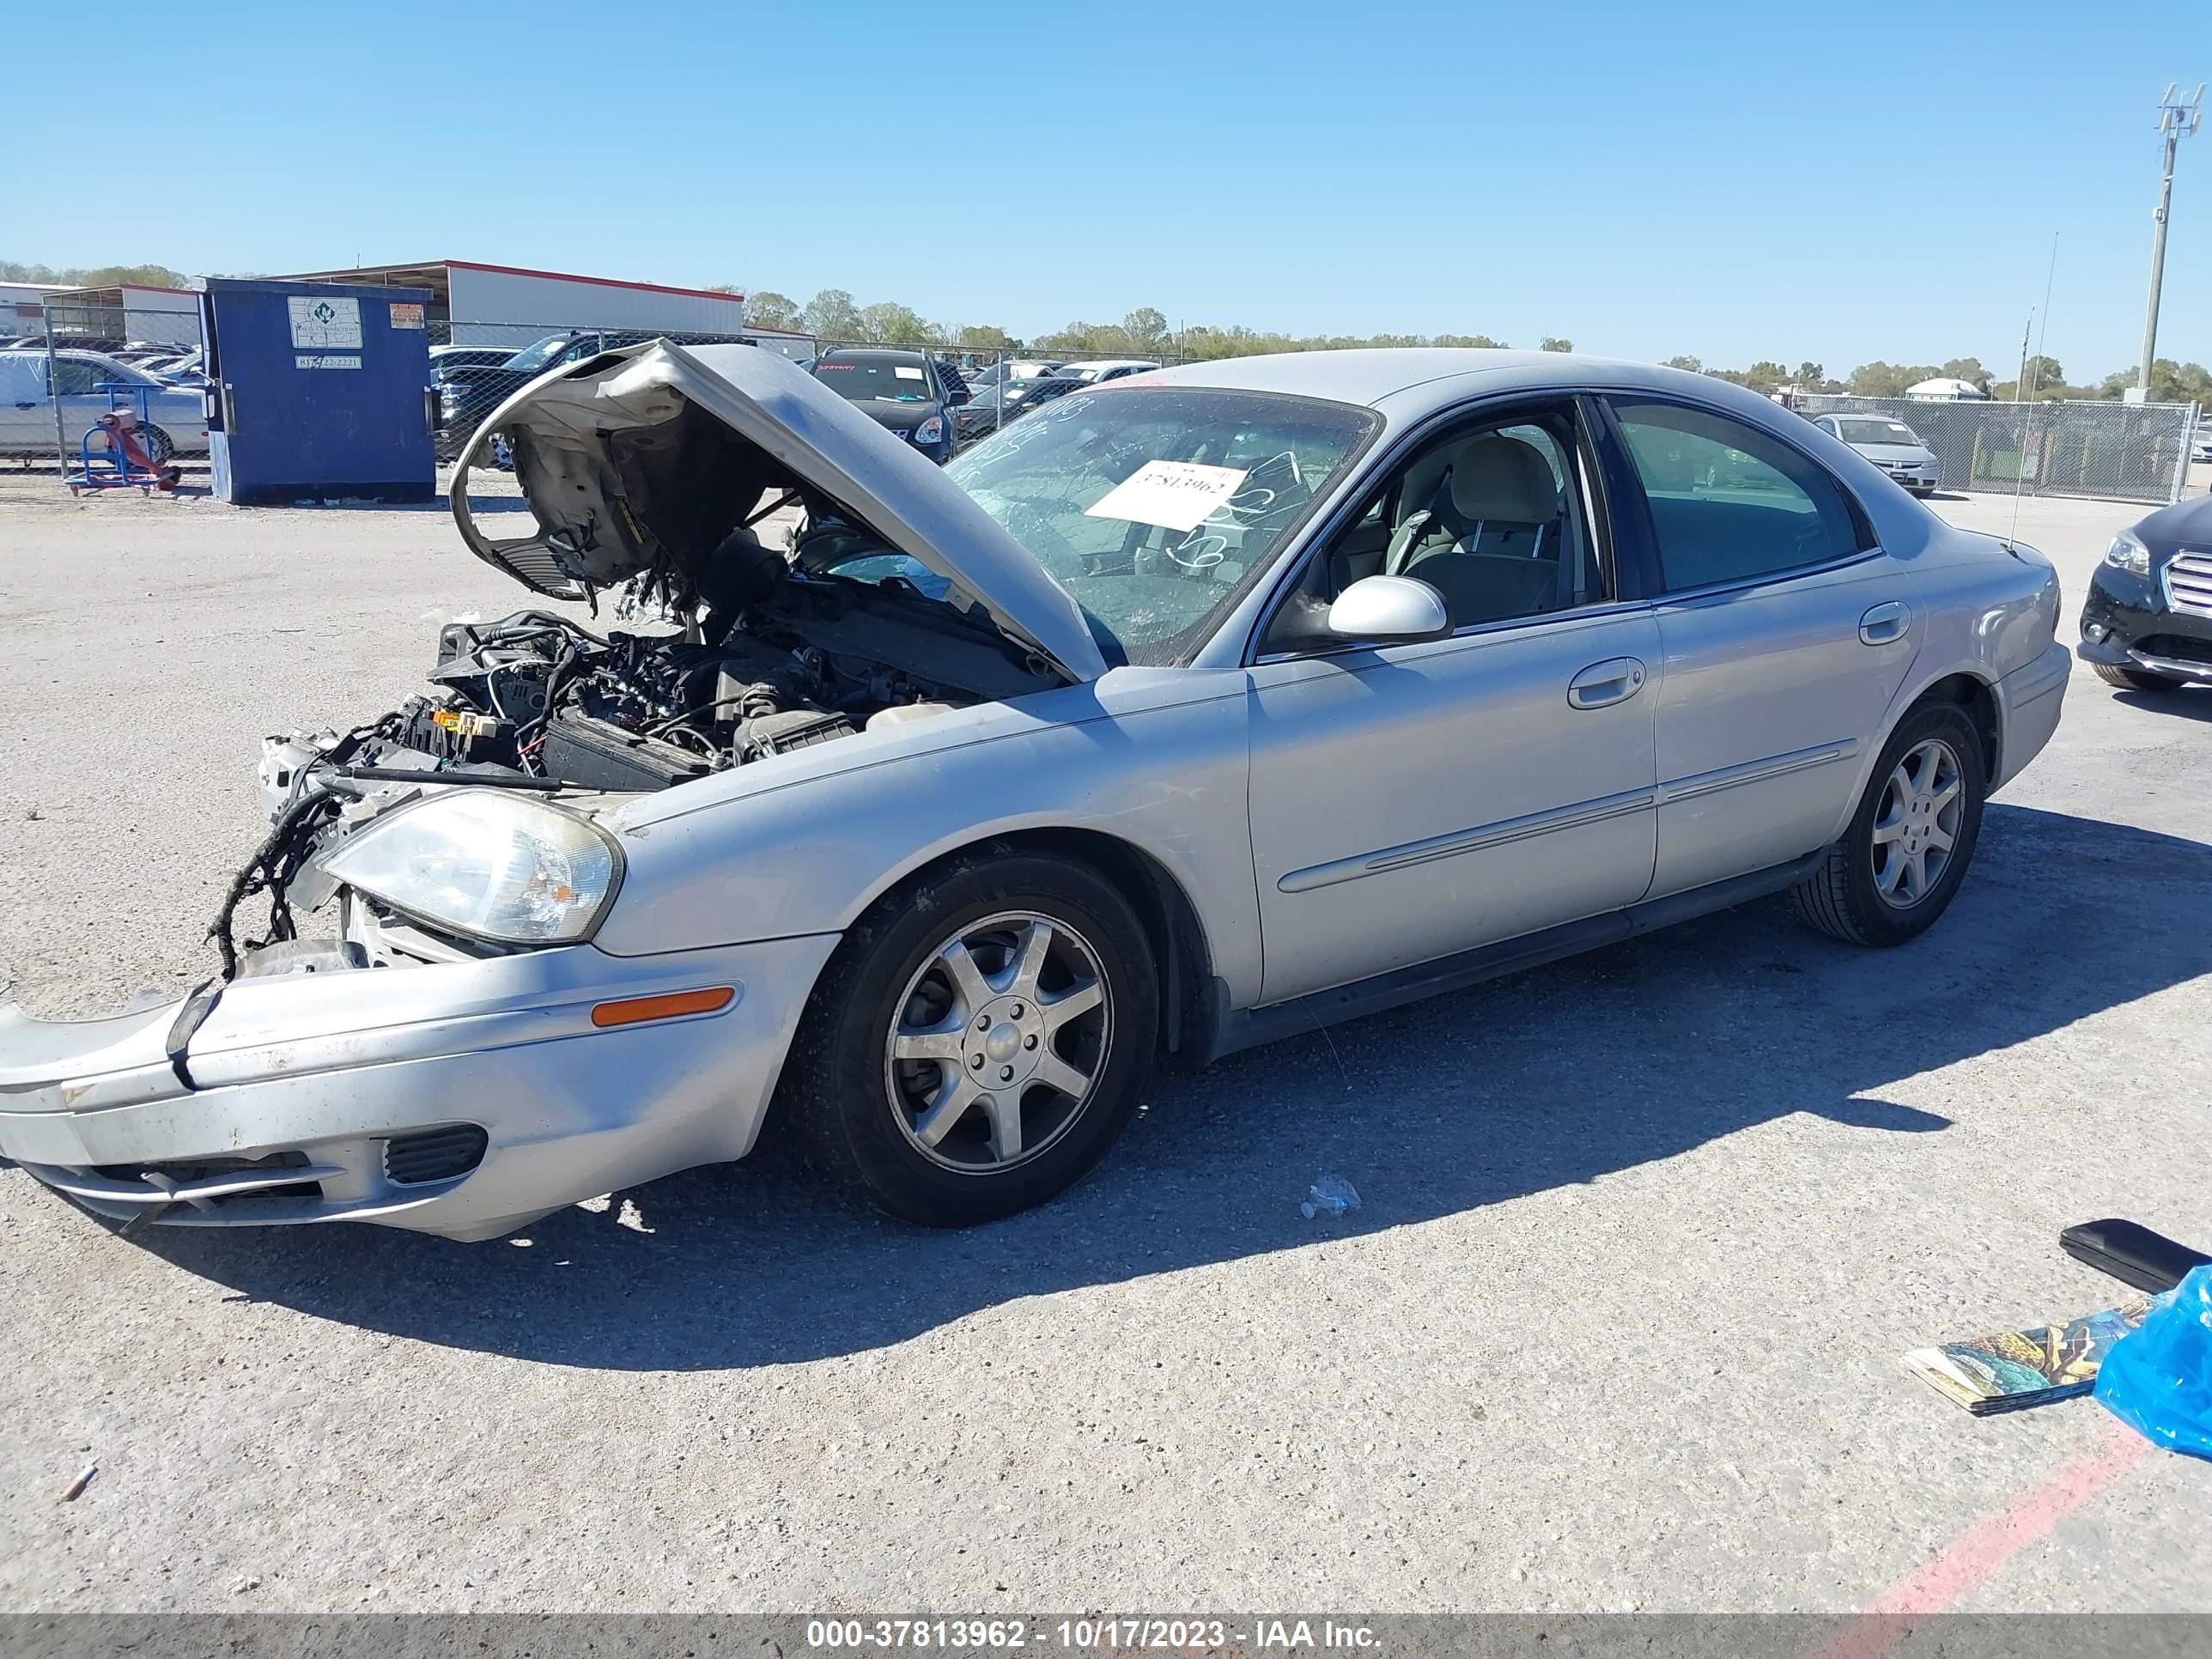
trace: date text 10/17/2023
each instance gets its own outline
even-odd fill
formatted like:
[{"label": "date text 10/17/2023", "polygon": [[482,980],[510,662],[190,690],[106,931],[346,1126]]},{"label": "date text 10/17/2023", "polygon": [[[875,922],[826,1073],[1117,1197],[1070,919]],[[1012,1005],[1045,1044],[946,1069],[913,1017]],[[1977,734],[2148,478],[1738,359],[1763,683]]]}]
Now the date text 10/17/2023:
[{"label": "date text 10/17/2023", "polygon": [[1370,1626],[1307,1620],[1095,1616],[1049,1621],[997,1618],[812,1619],[806,1621],[805,1643],[814,1650],[860,1651],[907,1649],[950,1651],[1008,1650],[1035,1647],[1097,1653],[1250,1649],[1255,1651],[1369,1650],[1380,1645]]}]

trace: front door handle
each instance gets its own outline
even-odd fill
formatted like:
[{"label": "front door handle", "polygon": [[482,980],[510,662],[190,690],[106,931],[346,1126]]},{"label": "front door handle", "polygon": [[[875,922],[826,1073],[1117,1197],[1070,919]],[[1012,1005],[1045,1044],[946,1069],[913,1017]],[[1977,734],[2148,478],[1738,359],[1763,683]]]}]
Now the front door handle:
[{"label": "front door handle", "polygon": [[1594,664],[1577,673],[1569,683],[1567,699],[1571,707],[1579,709],[1591,709],[1621,702],[1636,695],[1646,680],[1645,665],[1633,657],[1620,657]]},{"label": "front door handle", "polygon": [[1896,641],[1905,634],[1910,613],[1903,602],[1890,601],[1869,608],[1862,616],[1859,625],[1859,638],[1867,646],[1881,646]]}]

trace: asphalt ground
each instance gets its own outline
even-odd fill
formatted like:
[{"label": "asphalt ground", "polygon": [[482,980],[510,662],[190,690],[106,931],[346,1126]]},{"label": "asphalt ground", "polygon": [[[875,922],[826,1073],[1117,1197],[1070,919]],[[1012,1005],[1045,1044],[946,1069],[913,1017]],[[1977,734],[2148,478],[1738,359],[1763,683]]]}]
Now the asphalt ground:
[{"label": "asphalt ground", "polygon": [[[1806,933],[1773,901],[1159,1082],[1098,1174],[1044,1210],[963,1235],[915,1231],[834,1201],[787,1155],[686,1174],[555,1216],[513,1241],[465,1247],[364,1227],[122,1237],[8,1168],[0,1186],[0,1610],[1364,1609],[2212,1610],[2212,1468],[2137,1445],[2091,1401],[1978,1421],[1901,1370],[1904,1349],[2106,1306],[2121,1289],[2059,1253],[2062,1226],[2111,1213],[2212,1242],[2204,1116],[2212,1068],[2212,693],[2117,695],[2077,666],[2055,743],[1990,808],[1972,874],[1942,924],[1900,951],[1862,952]],[[234,510],[205,501],[67,500],[51,480],[0,482],[0,975],[38,1012],[91,1014],[207,972],[201,929],[258,828],[252,767],[264,732],[380,712],[418,686],[440,620],[514,609],[525,596],[464,553],[441,510]],[[2134,506],[2025,501],[2016,529],[2059,562],[2070,630],[2090,569]],[[1297,1200],[1322,1175],[1350,1178],[1364,1203],[1341,1224],[1303,1219]],[[1954,497],[1936,509],[1977,528],[2008,528],[2010,500]]]}]

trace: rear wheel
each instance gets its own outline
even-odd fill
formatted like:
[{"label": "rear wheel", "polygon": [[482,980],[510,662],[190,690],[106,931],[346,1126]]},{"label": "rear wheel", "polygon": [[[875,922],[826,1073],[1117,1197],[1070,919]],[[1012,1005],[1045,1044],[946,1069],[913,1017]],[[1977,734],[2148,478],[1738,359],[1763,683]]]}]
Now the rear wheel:
[{"label": "rear wheel", "polygon": [[1942,915],[1963,879],[1976,846],[1987,786],[1980,737],[1960,709],[1936,702],[1910,711],[1890,737],[1844,835],[1827,848],[1821,866],[1792,891],[1800,918],[1816,929],[1848,942],[1880,946],[1899,945],[1923,933]]},{"label": "rear wheel", "polygon": [[2092,666],[2098,678],[2113,687],[2142,692],[2160,693],[2178,691],[2185,688],[2185,682],[2148,671],[2094,662]]},{"label": "rear wheel", "polygon": [[175,453],[174,441],[166,430],[158,427],[143,428],[142,436],[144,447],[150,459],[157,467],[169,461]]},{"label": "rear wheel", "polygon": [[1007,1215],[1052,1198],[1090,1170],[1133,1114],[1157,1042],[1158,977],[1141,923],[1121,893],[1087,865],[1000,848],[969,855],[887,896],[850,931],[817,988],[779,1093],[830,1170],[890,1213],[929,1225],[963,1225]]}]

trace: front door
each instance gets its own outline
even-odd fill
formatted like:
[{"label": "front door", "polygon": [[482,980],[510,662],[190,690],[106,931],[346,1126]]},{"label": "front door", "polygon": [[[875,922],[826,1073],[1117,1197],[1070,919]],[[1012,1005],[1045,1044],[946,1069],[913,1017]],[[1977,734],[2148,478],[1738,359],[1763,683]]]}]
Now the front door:
[{"label": "front door", "polygon": [[1647,890],[1655,858],[1653,721],[1659,631],[1649,608],[1619,599],[1591,488],[1588,448],[1572,403],[1524,409],[1444,434],[1394,469],[1352,521],[1310,564],[1295,603],[1325,603],[1352,581],[1380,570],[1429,581],[1444,599],[1455,628],[1449,638],[1376,647],[1273,649],[1266,638],[1251,675],[1250,824],[1262,924],[1264,1002],[1274,1003],[1628,905]]},{"label": "front door", "polygon": [[1661,798],[1655,897],[1783,864],[1822,847],[1838,831],[1869,746],[1880,742],[1887,712],[1912,662],[1923,631],[1917,591],[1904,570],[1881,550],[1841,485],[1814,461],[1772,435],[1711,410],[1661,401],[1620,398],[1612,407],[1636,479],[1613,491],[1613,498],[1632,511],[1639,483],[1656,563],[1662,681],[1654,709]]}]

